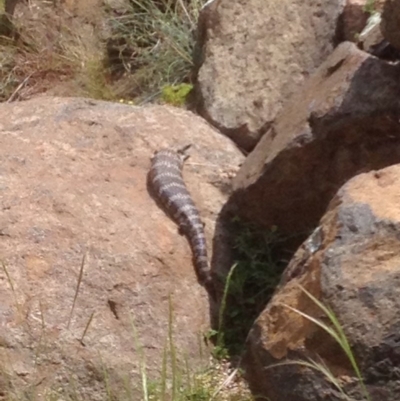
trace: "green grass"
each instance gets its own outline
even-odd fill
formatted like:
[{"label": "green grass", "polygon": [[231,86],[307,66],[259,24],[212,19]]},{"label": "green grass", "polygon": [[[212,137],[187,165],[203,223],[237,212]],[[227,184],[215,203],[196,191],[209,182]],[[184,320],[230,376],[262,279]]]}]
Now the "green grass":
[{"label": "green grass", "polygon": [[[249,330],[271,297],[279,281],[286,264],[282,259],[282,249],[281,244],[285,242],[280,236],[275,228],[268,230],[234,219],[236,234],[235,240],[236,256],[236,262],[226,278],[219,316],[219,325],[216,330],[210,331],[209,336],[213,338],[215,343],[214,353],[215,357],[220,358],[241,354]],[[323,304],[311,294],[301,287],[302,291],[322,310],[329,320],[328,324],[292,307],[284,305],[289,309],[299,314],[317,325],[332,337],[345,354],[352,367],[366,401],[371,401],[354,355],[341,325],[333,311],[327,306]],[[287,361],[267,367],[271,369],[283,365],[297,364],[319,371],[342,394],[344,398],[350,400],[336,377],[322,359],[316,360],[303,360]]]},{"label": "green grass", "polygon": [[164,103],[169,104],[175,106],[182,107],[186,102],[188,96],[193,89],[193,85],[185,83],[182,83],[178,85],[167,85],[162,88],[161,94],[161,98]]},{"label": "green grass", "polygon": [[[366,387],[360,370],[348,340],[344,332],[343,328],[334,312],[329,306],[325,305],[300,285],[299,288],[324,314],[328,319],[330,324],[325,323],[321,320],[315,318],[309,315],[304,312],[285,304],[282,305],[298,314],[316,325],[326,332],[340,347],[340,348],[346,356],[352,367],[361,389],[362,394],[365,400],[371,401],[371,398]],[[307,360],[300,360],[286,361],[266,367],[266,369],[272,369],[280,366],[291,365],[295,365],[304,366],[315,370],[321,373],[342,395],[346,400],[351,401],[352,399],[345,391],[341,384],[323,360],[317,361],[312,358]]]},{"label": "green grass", "polygon": [[[43,15],[37,22],[13,20],[16,34],[13,38],[0,37],[0,101],[12,101],[27,98],[32,94],[45,92],[61,81],[75,83],[71,86],[78,96],[85,96],[98,99],[113,100],[121,99],[131,100],[136,104],[158,101],[178,106],[183,106],[191,89],[192,54],[195,44],[194,35],[199,11],[206,0],[131,0],[129,9],[121,15],[110,9],[105,9],[104,20],[111,33],[111,37],[98,39],[97,49],[91,40],[85,40],[85,31],[79,31],[79,26],[73,25],[64,12],[56,3],[44,2],[42,11]],[[51,17],[57,15],[58,19]]]},{"label": "green grass", "polygon": [[[239,373],[236,369],[226,379],[216,363],[205,358],[206,353],[199,334],[199,347],[198,354],[205,359],[200,366],[192,367],[185,355],[185,351],[175,346],[174,319],[171,298],[169,304],[168,327],[164,348],[162,352],[162,360],[158,376],[149,376],[147,366],[146,355],[136,328],[133,317],[130,318],[132,333],[132,338],[139,361],[139,382],[133,382],[128,373],[124,372],[116,372],[112,374],[99,353],[98,357],[100,362],[92,365],[92,370],[103,385],[101,400],[110,401],[253,401],[249,391],[229,391],[225,389]],[[42,387],[39,394],[36,384],[26,385],[20,387],[15,384],[17,379],[10,374],[12,363],[1,354],[0,365],[0,398],[5,401],[50,401],[62,399],[66,401],[84,401],[85,397],[80,390],[79,385],[74,376],[74,366],[69,366],[70,373],[62,385]],[[46,360],[46,352],[51,349],[51,344],[46,344],[47,338],[45,334],[46,326],[42,305],[40,303],[41,333],[35,347],[32,351],[35,356],[35,363],[41,364],[41,361]],[[82,258],[77,278],[77,282],[66,327],[68,331],[74,314],[76,303],[79,298],[86,258],[86,253]],[[20,307],[13,279],[5,263],[1,263],[14,299],[16,308],[20,313]],[[93,318],[93,311],[79,340],[83,346],[83,340]],[[97,389],[97,396],[101,394]]]},{"label": "green grass", "polygon": [[215,355],[219,357],[238,355],[242,353],[247,335],[252,325],[271,297],[279,281],[286,263],[282,260],[281,246],[282,239],[275,228],[268,230],[244,222],[236,218],[233,221],[235,260],[236,262],[225,281],[223,299],[221,305],[218,329],[209,333],[216,342]]},{"label": "green grass", "polygon": [[[158,100],[163,95],[163,89],[184,83],[190,84],[191,79],[190,75],[193,66],[192,57],[195,42],[194,33],[199,12],[205,0],[136,0],[131,0],[131,9],[123,15],[117,16],[110,20],[113,33],[112,37],[109,41],[109,64],[115,76],[123,76],[123,82],[119,89],[121,97],[135,99],[140,103]],[[167,98],[171,95],[167,93]]]},{"label": "green grass", "polygon": [[[168,337],[164,349],[161,370],[159,379],[151,380],[147,377],[146,368],[146,359],[134,324],[132,319],[132,330],[135,341],[137,351],[140,355],[141,363],[142,391],[142,401],[223,401],[251,401],[253,400],[249,392],[230,392],[224,391],[224,389],[238,372],[234,370],[226,381],[221,381],[221,373],[216,369],[214,363],[203,369],[192,370],[186,357],[182,362],[182,353],[177,350],[174,342],[173,323],[173,312],[171,300],[170,299],[168,329]],[[201,343],[199,343],[201,355]],[[181,354],[181,358],[178,357],[178,353]]]},{"label": "green grass", "polygon": [[[218,330],[213,333],[216,337],[215,355],[219,358],[225,358],[230,354],[241,350],[245,338],[238,340],[233,338],[238,332],[247,334],[248,327],[244,330],[245,324],[251,325],[259,313],[255,311],[264,307],[263,303],[269,298],[279,278],[283,264],[275,262],[274,247],[279,247],[280,239],[275,229],[266,231],[235,219],[237,234],[235,245],[238,251],[237,256],[238,261],[231,269],[226,280],[220,311]],[[104,386],[104,401],[136,401],[139,392],[143,401],[251,401],[252,397],[248,392],[241,393],[226,391],[228,384],[239,373],[237,369],[232,371],[229,377],[224,381],[218,380],[220,373],[214,366],[214,362],[202,368],[192,369],[182,350],[177,350],[174,340],[174,321],[172,304],[170,299],[168,322],[168,331],[162,355],[159,377],[149,377],[147,369],[146,356],[136,329],[133,318],[131,318],[132,336],[140,363],[140,383],[132,383],[127,375],[119,379],[125,383],[125,391],[115,393],[115,375],[110,375],[104,363],[101,375]],[[334,312],[301,286],[298,287],[324,314],[328,319],[328,324],[288,305],[282,305],[321,328],[338,344],[350,363],[365,400],[371,400],[349,342],[339,321]],[[271,370],[283,365],[299,365],[318,371],[341,393],[344,399],[351,401],[340,381],[331,371],[326,363],[321,359],[308,359],[304,360],[289,360],[266,367]],[[4,368],[6,364],[2,361],[3,368],[0,372],[0,383],[2,383],[6,401],[32,401],[38,399],[34,388],[19,389],[12,385],[11,377]],[[47,388],[41,400],[49,401],[61,398],[71,401],[84,400],[71,374],[70,383],[61,391]],[[74,307],[79,295],[85,262],[84,255],[79,271],[75,293],[71,304],[70,321],[73,316]],[[13,280],[4,262],[2,266],[15,300],[16,308],[19,309]],[[41,335],[37,346],[36,359],[46,350],[46,337]],[[92,312],[81,338],[81,343],[93,317]],[[42,309],[40,307],[43,333],[46,327]],[[249,291],[251,302],[246,304],[245,289]],[[251,319],[242,314],[255,312]],[[230,316],[228,311],[235,311]],[[239,327],[232,328],[233,323]],[[199,349],[201,355],[201,345]]]},{"label": "green grass", "polygon": [[364,6],[363,10],[366,12],[370,14],[373,14],[376,10],[375,0],[367,0]]}]

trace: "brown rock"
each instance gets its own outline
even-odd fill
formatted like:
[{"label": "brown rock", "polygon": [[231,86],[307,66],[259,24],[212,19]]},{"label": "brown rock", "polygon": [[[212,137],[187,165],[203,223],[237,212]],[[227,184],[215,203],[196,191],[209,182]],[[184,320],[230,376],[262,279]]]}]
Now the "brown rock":
[{"label": "brown rock", "polygon": [[336,342],[319,327],[285,306],[290,306],[326,323],[330,322],[322,311],[300,289],[299,284],[333,310],[343,328],[362,374],[372,401],[398,401],[400,392],[399,371],[400,355],[400,255],[399,251],[400,225],[400,164],[381,170],[359,175],[347,183],[334,198],[317,231],[306,241],[290,263],[281,286],[254,325],[248,338],[248,350],[246,358],[249,378],[258,392],[272,400],[308,401],[339,400],[343,399],[335,388],[320,374],[314,370],[295,365],[270,367],[277,362],[310,358],[325,363],[348,394],[359,400],[360,389],[348,359]]},{"label": "brown rock", "polygon": [[370,13],[364,10],[368,0],[346,0],[346,4],[343,11],[342,18],[341,16],[343,27],[343,40],[350,41],[357,42],[357,36],[364,28]]},{"label": "brown rock", "polygon": [[372,2],[371,3],[373,11],[380,13],[382,13],[384,7],[387,0],[375,0]]},{"label": "brown rock", "polygon": [[[212,237],[219,238],[214,232],[214,223],[226,196],[219,190],[224,184],[223,174],[242,160],[241,154],[228,139],[218,134],[200,118],[184,110],[161,106],[142,108],[118,104],[79,99],[43,98],[32,101],[0,105],[0,188],[1,199],[0,229],[1,259],[6,269],[0,268],[0,373],[10,373],[14,388],[22,390],[27,387],[40,394],[55,388],[70,390],[74,385],[85,400],[106,399],[104,379],[108,380],[111,391],[126,391],[126,385],[136,391],[140,383],[138,372],[140,364],[132,326],[133,321],[145,353],[150,377],[161,368],[161,360],[168,333],[169,298],[172,304],[174,345],[179,353],[184,353],[193,368],[201,364],[199,338],[209,326],[209,303],[205,292],[196,280],[189,246],[185,238],[179,235],[176,225],[160,210],[146,189],[146,177],[153,152],[161,147],[192,143],[191,156],[185,166],[184,175],[206,225],[206,233],[210,251]],[[73,312],[71,312],[81,265],[85,254],[83,277]],[[80,341],[92,314],[94,314],[83,340],[84,346]]]},{"label": "brown rock", "polygon": [[328,204],[340,186],[353,176],[362,172],[380,168],[400,162],[400,65],[394,65],[378,59],[356,48],[354,44],[347,42],[340,45],[301,90],[290,99],[279,117],[251,154],[246,159],[234,181],[235,192],[226,208],[234,206],[243,217],[267,226],[275,225],[286,234],[300,233],[305,234],[315,227],[325,211]]},{"label": "brown rock", "polygon": [[339,0],[330,0],[323,2],[313,0],[305,2],[301,0],[248,0],[244,1],[214,0],[204,8],[200,16],[199,27],[199,53],[197,59],[198,76],[197,91],[198,111],[210,122],[231,138],[241,147],[247,150],[252,149],[274,120],[284,101],[300,87],[306,77],[310,75],[332,51],[335,36],[337,19],[343,8],[343,2]]},{"label": "brown rock", "polygon": [[395,48],[400,49],[400,0],[386,0],[384,6],[382,15],[381,28],[383,36],[392,44]]}]

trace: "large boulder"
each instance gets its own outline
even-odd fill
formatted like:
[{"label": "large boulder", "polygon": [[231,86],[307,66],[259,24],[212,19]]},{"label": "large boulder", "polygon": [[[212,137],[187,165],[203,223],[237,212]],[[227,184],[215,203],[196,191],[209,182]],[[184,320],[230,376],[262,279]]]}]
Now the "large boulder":
[{"label": "large boulder", "polygon": [[[0,105],[0,241],[1,249],[0,286],[0,381],[9,374],[12,387],[21,391],[28,388],[40,395],[52,390],[76,388],[85,400],[106,399],[106,391],[119,393],[139,386],[140,350],[135,343],[135,329],[145,355],[149,378],[162,368],[162,360],[169,329],[173,329],[174,347],[187,358],[189,366],[202,366],[200,339],[210,325],[210,304],[205,291],[197,282],[187,241],[150,196],[146,186],[146,178],[153,152],[161,147],[178,146],[192,143],[191,156],[184,167],[184,176],[206,224],[206,235],[210,249],[214,235],[214,221],[227,197],[223,192],[229,171],[242,161],[242,155],[230,141],[217,133],[200,118],[186,111],[162,106],[141,108],[92,100],[42,97],[31,101]],[[1,386],[0,394],[6,393],[7,386]],[[82,263],[84,275],[79,279]],[[169,324],[169,312],[174,316]]]},{"label": "large boulder", "polygon": [[269,304],[256,321],[248,337],[246,361],[247,375],[256,392],[272,400],[309,401],[344,400],[337,390],[320,372],[294,364],[272,367],[275,363],[312,359],[327,366],[345,391],[355,400],[366,399],[361,396],[356,376],[347,357],[337,343],[318,326],[287,307],[295,308],[318,320],[329,324],[329,320],[310,298],[302,291],[300,285],[334,311],[347,337],[353,354],[359,366],[372,401],[398,401],[400,392],[400,333],[400,254],[399,249],[400,227],[400,164],[382,170],[361,174],[347,183],[334,198],[314,234],[303,244],[290,263],[282,279],[282,283]]},{"label": "large boulder", "polygon": [[249,150],[253,148],[262,135],[266,132],[287,98],[294,93],[331,52],[334,46],[338,18],[344,7],[344,0],[327,0],[323,2],[314,0],[247,0],[241,1],[213,0],[201,12],[198,25],[199,51],[196,58],[198,73],[196,93],[199,112],[210,122],[235,141],[240,147]]},{"label": "large boulder", "polygon": [[292,96],[276,121],[254,150],[246,159],[233,183],[235,191],[229,202],[229,208],[235,207],[241,216],[269,227],[275,225],[285,234],[300,233],[304,235],[317,225],[331,199],[340,187],[349,179],[360,172],[378,169],[400,162],[400,126],[398,118],[400,114],[400,66],[380,60],[360,50],[353,43],[345,42],[339,46],[329,58],[296,94]]}]

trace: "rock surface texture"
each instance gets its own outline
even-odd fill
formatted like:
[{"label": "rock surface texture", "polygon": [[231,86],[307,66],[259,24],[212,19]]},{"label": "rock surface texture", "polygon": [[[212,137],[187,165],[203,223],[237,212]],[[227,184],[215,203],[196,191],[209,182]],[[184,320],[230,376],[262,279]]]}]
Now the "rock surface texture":
[{"label": "rock surface texture", "polygon": [[400,67],[378,59],[356,48],[354,44],[346,42],[341,44],[302,89],[291,98],[277,120],[245,161],[234,181],[234,192],[228,206],[237,208],[238,213],[244,217],[267,226],[276,225],[284,233],[307,233],[316,226],[336,192],[348,179],[359,173],[381,168],[400,162]]},{"label": "rock surface texture", "polygon": [[252,149],[271,124],[282,107],[283,102],[298,89],[303,82],[321,63],[331,52],[334,44],[338,18],[344,7],[344,0],[329,0],[322,2],[314,0],[243,0],[239,1],[223,0],[215,0],[204,8],[200,16],[198,32],[199,40],[197,96],[198,110],[206,119],[235,141],[241,147],[247,150]]},{"label": "rock surface texture", "polygon": [[[150,374],[161,368],[161,360],[168,332],[169,302],[172,306],[175,347],[189,357],[189,364],[201,364],[200,349],[201,335],[209,326],[209,303],[205,292],[196,280],[190,248],[185,237],[179,235],[176,226],[156,204],[147,191],[146,178],[153,152],[163,147],[180,146],[192,142],[191,155],[184,168],[184,177],[206,225],[205,229],[210,253],[215,219],[226,197],[221,190],[226,184],[225,173],[243,160],[241,154],[230,141],[217,133],[199,118],[186,111],[161,106],[138,108],[117,104],[79,99],[43,98],[25,102],[0,105],[0,237],[1,259],[5,267],[0,269],[0,356],[2,371],[11,374],[14,388],[22,390],[27,387],[38,394],[43,394],[51,387],[71,389],[71,381],[83,400],[105,399],[104,378],[108,379],[111,390],[119,393],[140,384],[138,373],[140,362],[134,338],[133,321],[145,353]],[[71,312],[83,258],[83,275],[74,308]]]},{"label": "rock surface texture", "polygon": [[347,0],[341,17],[342,31],[342,40],[357,42],[357,36],[364,28],[368,18],[370,14],[364,10],[368,0]]},{"label": "rock surface texture", "polygon": [[381,25],[381,30],[384,36],[395,48],[400,50],[400,0],[386,0],[383,9]]},{"label": "rock surface texture", "polygon": [[398,401],[400,392],[400,371],[399,367],[400,343],[400,206],[400,164],[382,170],[361,174],[348,182],[333,199],[316,232],[303,245],[290,263],[282,284],[253,327],[248,338],[248,352],[246,358],[249,378],[257,391],[272,400],[309,401],[342,400],[340,394],[317,371],[294,365],[289,365],[266,369],[273,364],[288,359],[294,360],[312,358],[319,362],[318,354],[334,374],[348,394],[355,400],[363,399],[352,369],[347,358],[334,340],[316,325],[283,305],[288,305],[324,322],[328,321],[321,310],[301,291],[299,284],[333,309],[344,330],[363,375],[372,401]]}]

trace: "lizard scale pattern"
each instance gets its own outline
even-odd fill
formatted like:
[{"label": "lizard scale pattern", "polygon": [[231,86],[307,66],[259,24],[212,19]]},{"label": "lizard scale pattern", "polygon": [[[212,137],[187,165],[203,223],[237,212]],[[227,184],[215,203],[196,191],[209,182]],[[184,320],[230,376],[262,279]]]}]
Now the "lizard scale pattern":
[{"label": "lizard scale pattern", "polygon": [[193,255],[195,269],[200,284],[204,285],[207,290],[212,291],[212,279],[208,261],[206,243],[203,224],[200,218],[199,213],[187,189],[182,176],[182,172],[183,164],[187,157],[184,151],[189,147],[186,147],[181,150],[176,151],[169,149],[164,149],[155,153],[152,159],[151,168],[149,174],[149,185],[166,210],[165,211],[171,216],[188,239]]}]

